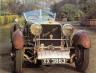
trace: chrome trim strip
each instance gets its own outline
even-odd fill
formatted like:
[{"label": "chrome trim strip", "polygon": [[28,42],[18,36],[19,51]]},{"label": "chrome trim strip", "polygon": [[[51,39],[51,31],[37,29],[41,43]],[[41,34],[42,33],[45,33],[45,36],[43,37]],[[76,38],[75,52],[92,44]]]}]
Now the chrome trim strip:
[{"label": "chrome trim strip", "polygon": [[65,41],[63,40],[68,41],[70,39],[36,39],[37,41],[40,40],[56,40],[54,41],[58,40],[56,41],[61,40]]}]

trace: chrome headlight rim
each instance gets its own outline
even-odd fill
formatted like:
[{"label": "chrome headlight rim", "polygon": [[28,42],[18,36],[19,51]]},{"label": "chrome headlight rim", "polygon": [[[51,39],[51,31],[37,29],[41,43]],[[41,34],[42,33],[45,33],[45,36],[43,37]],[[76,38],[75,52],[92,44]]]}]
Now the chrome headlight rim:
[{"label": "chrome headlight rim", "polygon": [[30,30],[31,34],[33,34],[35,36],[39,36],[42,32],[43,28],[42,30],[42,25],[40,24],[33,24],[30,26]]},{"label": "chrome headlight rim", "polygon": [[73,26],[72,25],[72,24],[67,23],[62,26],[62,31],[65,36],[71,36],[73,34],[74,30]]}]

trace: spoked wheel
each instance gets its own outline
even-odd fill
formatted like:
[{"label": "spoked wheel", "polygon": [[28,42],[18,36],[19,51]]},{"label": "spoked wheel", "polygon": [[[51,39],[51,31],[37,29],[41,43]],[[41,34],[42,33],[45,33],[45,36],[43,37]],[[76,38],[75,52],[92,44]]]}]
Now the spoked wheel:
[{"label": "spoked wheel", "polygon": [[89,49],[86,49],[82,46],[77,46],[75,51],[76,57],[75,62],[76,70],[80,72],[85,72],[88,66],[89,60]]},{"label": "spoked wheel", "polygon": [[23,58],[22,54],[22,50],[17,50],[13,53],[15,53],[14,60],[13,58],[13,63],[12,68],[13,66],[12,70],[13,68],[12,73],[22,73],[22,61],[23,63],[22,59],[23,61],[22,57]]},{"label": "spoked wheel", "polygon": [[12,49],[10,54],[11,56],[11,62],[12,60],[11,69],[11,73],[16,73],[16,70],[15,72],[16,69],[15,68],[16,64],[15,66],[16,61],[15,60],[16,54],[15,50]]}]

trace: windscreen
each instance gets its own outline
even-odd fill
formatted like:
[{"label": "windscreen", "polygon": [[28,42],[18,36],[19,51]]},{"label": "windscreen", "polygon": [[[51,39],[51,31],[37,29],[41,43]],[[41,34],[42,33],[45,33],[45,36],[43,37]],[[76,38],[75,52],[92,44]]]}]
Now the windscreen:
[{"label": "windscreen", "polygon": [[37,24],[40,24],[47,23],[49,19],[50,20],[55,19],[56,15],[57,14],[53,13],[49,10],[43,10],[39,9],[41,10],[37,10],[25,12],[23,14],[26,21],[29,22]]}]

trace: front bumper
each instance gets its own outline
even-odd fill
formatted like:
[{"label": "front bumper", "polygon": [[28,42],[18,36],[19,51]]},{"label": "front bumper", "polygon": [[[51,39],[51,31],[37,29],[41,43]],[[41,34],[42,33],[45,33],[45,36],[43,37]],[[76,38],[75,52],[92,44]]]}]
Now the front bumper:
[{"label": "front bumper", "polygon": [[57,59],[62,58],[70,59],[70,51],[60,50],[53,50],[55,51],[51,50],[45,50],[43,51],[39,51],[38,54],[38,59],[48,59],[59,58]]},{"label": "front bumper", "polygon": [[70,58],[70,51],[60,50],[54,50],[56,51],[49,50],[46,50],[38,52],[38,59],[42,61],[42,65],[56,64],[63,64],[67,63],[67,62]]}]

